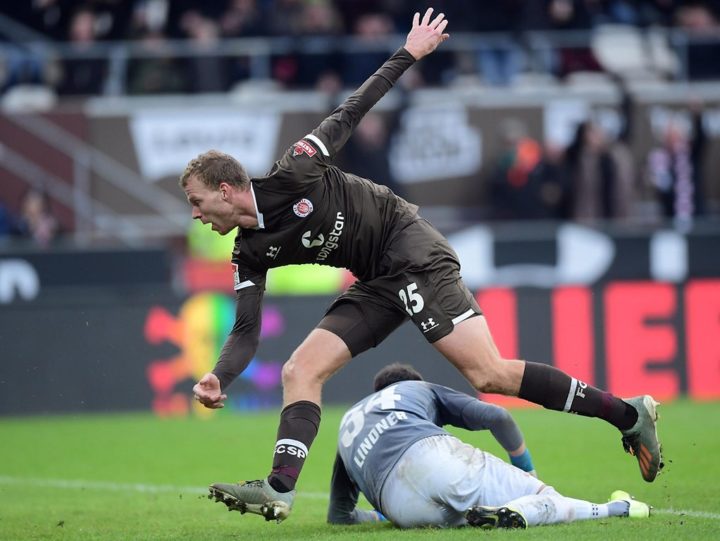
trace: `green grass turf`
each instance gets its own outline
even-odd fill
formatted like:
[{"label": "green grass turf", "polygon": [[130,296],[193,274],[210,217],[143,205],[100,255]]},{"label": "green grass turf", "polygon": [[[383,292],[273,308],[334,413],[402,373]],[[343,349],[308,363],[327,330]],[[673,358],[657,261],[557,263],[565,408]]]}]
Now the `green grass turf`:
[{"label": "green grass turf", "polygon": [[[159,419],[146,415],[98,415],[0,419],[0,540],[45,539],[157,540],[166,539],[310,539],[314,540],[359,539],[508,539],[508,534],[523,539],[643,540],[720,539],[720,403],[677,402],[661,406],[660,434],[666,454],[667,468],[654,484],[642,482],[635,459],[623,453],[618,432],[601,421],[536,409],[513,411],[523,429],[541,479],[568,496],[603,502],[613,489],[623,488],[660,511],[647,520],[611,519],[537,528],[522,532],[461,530],[446,531],[432,530],[400,531],[385,523],[352,527],[332,527],[324,523],[337,426],[342,412],[337,408],[324,411],[323,424],[302,475],[292,516],[282,524],[266,523],[260,516],[226,512],[224,506],[204,498],[204,488],[209,482],[261,478],[269,469],[278,413],[220,415],[210,419]],[[489,434],[452,430],[467,441],[503,456]]]}]

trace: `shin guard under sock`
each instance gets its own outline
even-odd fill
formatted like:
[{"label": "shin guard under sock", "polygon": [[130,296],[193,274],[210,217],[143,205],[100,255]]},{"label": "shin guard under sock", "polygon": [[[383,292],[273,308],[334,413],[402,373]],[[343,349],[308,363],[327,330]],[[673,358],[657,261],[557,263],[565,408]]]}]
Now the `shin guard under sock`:
[{"label": "shin guard under sock", "polygon": [[321,411],[318,405],[309,401],[298,401],[285,407],[281,413],[273,459],[272,472],[268,477],[269,484],[279,492],[287,492],[293,490],[312,443],[318,431]]},{"label": "shin guard under sock", "polygon": [[621,430],[626,430],[632,427],[637,420],[637,411],[631,406],[610,393],[602,391],[572,377],[552,366],[538,363],[526,362],[520,389],[518,396],[552,410],[563,411],[591,417],[597,417],[607,421]]}]

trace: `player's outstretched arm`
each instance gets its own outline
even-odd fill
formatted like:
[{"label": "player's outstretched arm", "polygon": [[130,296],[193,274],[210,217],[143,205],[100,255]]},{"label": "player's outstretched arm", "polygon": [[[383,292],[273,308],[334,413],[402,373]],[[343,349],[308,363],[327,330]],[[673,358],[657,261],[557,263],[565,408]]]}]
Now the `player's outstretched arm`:
[{"label": "player's outstretched arm", "polygon": [[263,287],[257,286],[243,288],[237,296],[236,309],[236,318],[233,328],[226,339],[215,367],[212,372],[205,375],[193,388],[196,400],[211,409],[223,408],[223,402],[227,397],[224,392],[237,376],[242,373],[252,360],[259,344],[261,320],[261,306],[263,294]]},{"label": "player's outstretched arm", "polygon": [[517,467],[535,476],[535,471],[530,454],[525,444],[521,430],[512,416],[505,408],[479,400],[466,394],[443,386],[434,385],[435,393],[438,410],[441,414],[438,425],[442,426],[446,424],[470,430],[489,430],[501,446],[505,449],[512,464]]},{"label": "player's outstretched arm", "polygon": [[501,444],[508,454],[508,457],[513,465],[535,476],[535,470],[531,456],[519,427],[509,411],[502,407],[476,400],[473,409],[476,423],[489,429],[497,441]]},{"label": "player's outstretched arm", "polygon": [[322,154],[325,159],[332,159],[343,146],[365,114],[389,91],[407,69],[420,59],[434,51],[438,45],[450,36],[444,32],[448,22],[442,13],[432,18],[433,11],[430,7],[421,19],[419,13],[415,14],[412,27],[407,36],[405,45],[394,54],[306,138],[315,146],[318,140],[322,144],[318,157]]},{"label": "player's outstretched arm", "polygon": [[428,8],[421,21],[420,14],[416,12],[414,16],[411,30],[408,34],[404,47],[417,61],[434,51],[440,43],[446,40],[450,35],[443,32],[447,26],[448,22],[443,13],[439,13],[436,17],[432,18],[433,8]]}]

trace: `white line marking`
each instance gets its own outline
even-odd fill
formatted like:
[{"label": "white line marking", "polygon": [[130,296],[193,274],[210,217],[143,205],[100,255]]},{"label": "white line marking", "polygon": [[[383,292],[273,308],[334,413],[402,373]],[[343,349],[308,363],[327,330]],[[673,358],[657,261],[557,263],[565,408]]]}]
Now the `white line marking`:
[{"label": "white line marking", "polygon": [[[0,475],[0,485],[27,485],[45,488],[92,490],[103,490],[121,492],[157,493],[170,492],[177,492],[199,494],[207,494],[207,488],[194,486],[184,486],[164,484],[122,483],[102,481],[95,481],[76,479],[57,479],[8,476]],[[666,509],[659,509],[653,508],[652,513],[657,514],[684,516],[720,520],[720,513],[670,508]],[[302,498],[317,499],[328,499],[330,494],[322,492],[301,492],[297,495]]]},{"label": "white line marking", "polygon": [[698,518],[706,518],[716,520],[720,520],[720,514],[716,513],[701,511],[690,510],[676,509],[671,508],[669,509],[655,509],[653,508],[651,514],[667,514],[681,516],[688,516]]},{"label": "white line marking", "polygon": [[[177,492],[199,494],[207,494],[207,487],[135,483],[121,483],[102,481],[95,481],[76,479],[50,479],[8,476],[0,475],[0,485],[26,485],[45,488],[89,490],[102,490],[120,492],[158,493],[171,492]],[[308,492],[302,492],[301,497],[316,499],[326,499],[330,496],[326,493]]]}]

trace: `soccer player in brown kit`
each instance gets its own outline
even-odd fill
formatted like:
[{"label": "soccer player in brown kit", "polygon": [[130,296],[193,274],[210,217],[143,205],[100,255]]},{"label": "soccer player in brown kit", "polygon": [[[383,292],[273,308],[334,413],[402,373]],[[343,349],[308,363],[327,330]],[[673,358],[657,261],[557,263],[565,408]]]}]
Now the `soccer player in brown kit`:
[{"label": "soccer player in brown kit", "polygon": [[331,163],[364,115],[386,94],[405,71],[447,39],[445,17],[428,9],[422,17],[416,12],[405,43],[365,83],[315,129],[289,148],[265,176],[250,179],[242,165],[229,155],[211,150],[190,161],[179,181],[192,208],[192,215],[223,235],[239,227],[232,258],[237,305],[236,320],[213,371],[203,376],[193,389],[196,399],[209,408],[222,408],[227,387],[244,370],[256,351],[260,332],[262,300],[267,269],[290,264],[314,263],[347,268],[359,279],[332,303],[322,320],[292,354],[282,369],[284,396],[271,472],[267,478],[236,484],[215,483],[209,493],[231,509],[263,515],[267,520],[283,520],[290,514],[297,480],[320,423],[321,390],[324,383],[353,357],[378,344],[408,318],[479,392],[518,396],[547,408],[603,419],[620,429],[625,448],[637,457],[644,480],[653,481],[662,465],[656,430],[656,403],[649,395],[623,400],[579,381],[549,365],[501,358],[480,308],[461,279],[458,258],[444,237],[418,214],[418,208],[392,193],[388,188],[340,170]]}]

